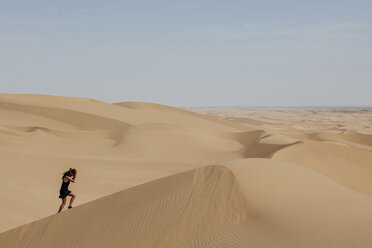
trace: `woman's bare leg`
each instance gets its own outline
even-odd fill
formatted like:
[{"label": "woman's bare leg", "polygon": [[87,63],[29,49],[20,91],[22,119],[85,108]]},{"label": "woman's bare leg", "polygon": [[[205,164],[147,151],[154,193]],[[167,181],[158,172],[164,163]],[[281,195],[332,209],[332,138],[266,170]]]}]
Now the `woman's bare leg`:
[{"label": "woman's bare leg", "polygon": [[66,197],[62,199],[62,202],[59,208],[58,213],[60,213],[64,207],[66,203],[67,197]]},{"label": "woman's bare leg", "polygon": [[72,203],[73,203],[76,197],[76,195],[72,193],[70,193],[69,196],[71,196],[69,207],[72,207]]}]

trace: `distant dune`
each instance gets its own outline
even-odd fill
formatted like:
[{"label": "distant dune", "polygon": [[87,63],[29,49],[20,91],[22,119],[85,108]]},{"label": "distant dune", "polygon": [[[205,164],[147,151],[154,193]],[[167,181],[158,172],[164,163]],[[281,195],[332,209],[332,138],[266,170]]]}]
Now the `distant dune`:
[{"label": "distant dune", "polygon": [[[372,248],[372,136],[368,131],[370,112],[362,111],[343,112],[329,110],[330,115],[321,111],[301,110],[295,113],[290,110],[256,110],[252,112],[236,109],[225,111],[218,109],[195,109],[191,111],[152,103],[128,102],[111,104],[90,99],[39,95],[22,95],[0,94],[0,148],[2,179],[0,183],[0,247],[250,247],[255,248],[280,247]],[[71,167],[78,169],[77,183],[69,186],[77,195],[74,208],[56,215],[60,201],[58,195],[62,172]],[[359,116],[362,123],[353,123]]]}]

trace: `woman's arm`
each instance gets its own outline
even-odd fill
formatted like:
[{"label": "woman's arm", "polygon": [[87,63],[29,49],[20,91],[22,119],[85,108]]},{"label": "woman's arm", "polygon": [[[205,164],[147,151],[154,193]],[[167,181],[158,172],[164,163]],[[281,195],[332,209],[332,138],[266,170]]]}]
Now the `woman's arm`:
[{"label": "woman's arm", "polygon": [[75,178],[73,177],[65,176],[65,178],[66,178],[73,183],[75,183]]}]

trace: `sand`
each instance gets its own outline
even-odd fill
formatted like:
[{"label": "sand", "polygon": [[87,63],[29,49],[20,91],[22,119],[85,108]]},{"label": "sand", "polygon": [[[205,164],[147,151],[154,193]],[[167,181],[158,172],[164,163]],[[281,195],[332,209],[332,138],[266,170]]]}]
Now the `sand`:
[{"label": "sand", "polygon": [[[372,248],[372,116],[372,111],[361,109],[274,109],[206,108],[181,109],[152,103],[128,102],[111,104],[91,99],[38,95],[22,95],[0,94],[0,147],[2,179],[0,183],[0,247],[266,247],[346,247]],[[74,208],[56,215],[60,202],[58,195],[62,172],[71,167],[78,168],[77,182],[69,187],[77,195]]]}]

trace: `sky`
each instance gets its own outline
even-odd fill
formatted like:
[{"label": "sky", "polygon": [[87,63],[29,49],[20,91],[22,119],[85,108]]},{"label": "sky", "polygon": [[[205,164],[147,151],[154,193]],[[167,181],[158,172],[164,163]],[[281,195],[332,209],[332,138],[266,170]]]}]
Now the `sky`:
[{"label": "sky", "polygon": [[93,98],[107,102],[138,101],[152,102],[181,107],[215,106],[372,106],[372,0],[244,0],[220,1],[216,0],[124,1],[112,0],[16,1],[0,0],[0,93],[45,94]]}]

